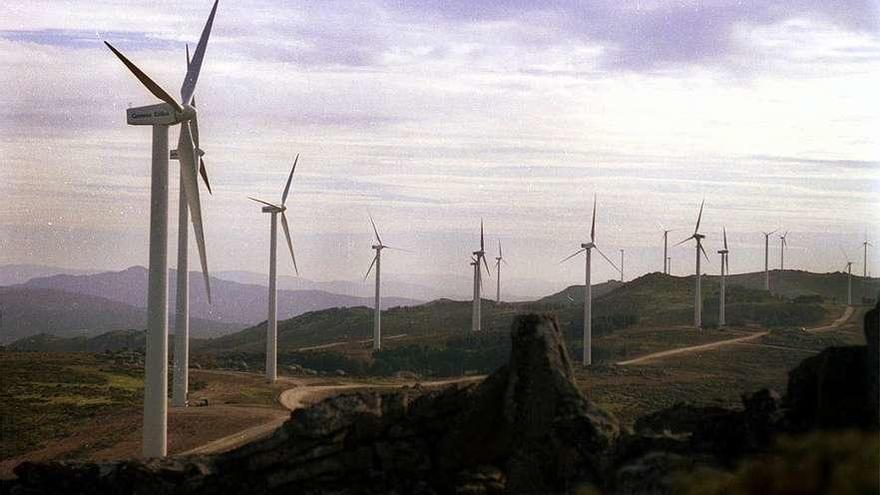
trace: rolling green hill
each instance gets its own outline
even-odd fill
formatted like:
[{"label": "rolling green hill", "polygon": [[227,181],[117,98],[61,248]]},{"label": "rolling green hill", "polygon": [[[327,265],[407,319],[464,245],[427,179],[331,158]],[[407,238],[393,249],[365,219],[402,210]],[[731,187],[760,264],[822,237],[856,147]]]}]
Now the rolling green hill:
[{"label": "rolling green hill", "polygon": [[[631,326],[667,326],[688,325],[692,322],[694,277],[677,277],[653,273],[612,288],[593,300],[594,332],[599,335]],[[365,340],[371,336],[373,310],[364,306],[317,311],[279,322],[279,352],[292,352],[318,345]],[[471,302],[442,299],[422,305],[392,308],[382,313],[383,335],[387,338],[406,333],[408,340],[435,341],[466,334],[470,328]],[[728,319],[738,324],[787,325],[802,325],[818,321],[825,313],[819,303],[796,303],[760,290],[735,286],[728,289]],[[576,297],[573,303],[565,295],[583,288],[575,286],[536,302],[497,304],[493,301],[483,300],[483,330],[507,331],[514,315],[527,312],[551,312],[558,316],[563,327],[574,336],[582,325],[582,303]],[[265,321],[243,331],[194,344],[194,350],[200,352],[263,352],[265,345]],[[703,284],[704,320],[708,325],[714,324],[717,311],[717,280],[706,277]]]},{"label": "rolling green hill", "polygon": [[[830,301],[841,303],[846,302],[847,286],[847,274],[843,272],[817,273],[798,270],[770,270],[771,293],[791,298],[802,296],[818,295]],[[871,298],[876,298],[880,289],[880,278],[868,278],[866,282],[862,277],[853,275],[852,286],[854,301],[860,301],[865,292]],[[728,279],[729,284],[763,291],[765,280],[763,272],[748,273],[731,275]],[[717,280],[718,277],[708,277]]]}]

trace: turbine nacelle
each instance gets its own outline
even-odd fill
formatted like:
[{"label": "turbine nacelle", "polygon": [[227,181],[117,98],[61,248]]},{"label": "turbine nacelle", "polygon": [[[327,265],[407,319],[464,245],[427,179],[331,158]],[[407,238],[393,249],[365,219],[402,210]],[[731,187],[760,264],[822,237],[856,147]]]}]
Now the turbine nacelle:
[{"label": "turbine nacelle", "polygon": [[580,245],[582,249],[591,249],[595,247],[595,243],[593,242],[589,242],[587,243],[583,243]]},{"label": "turbine nacelle", "polygon": [[262,208],[262,212],[267,213],[280,213],[285,212],[287,208],[283,206],[263,206]]}]

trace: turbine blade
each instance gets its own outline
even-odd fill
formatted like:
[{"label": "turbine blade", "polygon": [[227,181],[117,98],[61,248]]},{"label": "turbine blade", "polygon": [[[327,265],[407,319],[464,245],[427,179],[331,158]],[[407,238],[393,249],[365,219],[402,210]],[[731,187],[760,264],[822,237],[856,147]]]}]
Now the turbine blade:
[{"label": "turbine blade", "polygon": [[200,158],[200,163],[199,172],[208,191],[212,196],[212,192],[205,165],[204,160]]},{"label": "turbine blade", "polygon": [[704,198],[701,204],[699,214],[694,233],[698,233],[700,224],[701,222],[701,218],[704,206],[705,200]]},{"label": "turbine blade", "polygon": [[280,209],[282,208],[279,206],[266,201],[261,200],[253,197],[248,196],[248,199],[250,199],[253,201],[272,207]]},{"label": "turbine blade", "polygon": [[182,107],[163,89],[120,52],[108,42],[104,41],[105,44],[123,63],[154,96],[170,105],[178,112],[183,112]]},{"label": "turbine blade", "polygon": [[567,257],[563,259],[559,262],[560,264],[565,262],[581,253],[585,251],[585,248],[582,248],[577,251],[573,253]]},{"label": "turbine blade", "polygon": [[387,249],[394,250],[404,252],[411,253],[415,252],[414,251],[407,249],[395,247],[384,245],[381,246],[385,249]]},{"label": "turbine blade", "polygon": [[592,216],[591,231],[590,236],[591,242],[595,242],[595,233],[596,213],[596,209],[597,201],[595,193],[594,195],[594,202]]},{"label": "turbine blade", "polygon": [[189,104],[193,96],[203,60],[208,40],[214,19],[219,0],[215,0],[214,4],[195,50],[192,60],[188,66],[188,70],[181,89],[181,97],[183,104]]},{"label": "turbine blade", "polygon": [[299,276],[297,264],[296,263],[294,251],[290,234],[286,213],[282,211],[281,216],[281,221],[282,225],[285,235],[295,270],[295,273]]},{"label": "turbine blade", "polygon": [[509,266],[509,263],[505,260],[507,259],[501,258],[501,262],[504,263],[505,266]]},{"label": "turbine blade", "polygon": [[179,161],[185,190],[185,194],[195,235],[209,303],[211,302],[211,295],[204,234],[198,183],[197,171],[193,151],[193,146],[188,123],[184,122],[181,126],[178,144]]},{"label": "turbine blade", "polygon": [[503,260],[502,247],[501,242],[499,238],[498,244],[499,250],[499,258],[502,258]]},{"label": "turbine blade", "polygon": [[483,256],[479,257],[482,259],[483,263],[485,266],[486,271],[489,277],[490,275],[491,277],[491,272],[489,268],[488,264],[485,257]]},{"label": "turbine blade", "polygon": [[480,252],[484,251],[484,235],[483,220],[481,217],[480,237]]},{"label": "turbine blade", "polygon": [[298,160],[299,154],[296,154],[295,161],[293,165],[282,196],[282,205],[286,204],[286,201],[288,196],[291,183]]},{"label": "turbine blade", "polygon": [[693,235],[681,241],[673,246],[674,247],[681,245],[690,240],[696,238]]},{"label": "turbine blade", "polygon": [[726,228],[723,228],[723,235],[724,249],[727,250],[728,250],[728,246],[726,234]]},{"label": "turbine blade", "polygon": [[369,218],[373,228],[376,238],[380,245],[382,245],[382,242],[378,232],[377,228],[371,215],[369,215]]},{"label": "turbine blade", "polygon": [[597,245],[594,245],[595,248],[606,261],[607,261],[619,272],[620,270],[613,261],[609,258],[601,251]]},{"label": "turbine blade", "polygon": [[700,242],[699,247],[700,251],[702,252],[707,262],[710,262],[710,260],[706,252],[701,243]]},{"label": "turbine blade", "polygon": [[200,147],[199,134],[198,126],[197,113],[195,113],[190,121],[190,125],[192,133],[192,137],[195,149],[197,154],[201,157],[202,151]]},{"label": "turbine blade", "polygon": [[373,258],[366,273],[365,272],[364,280],[366,280],[370,273],[378,257],[378,252]]}]

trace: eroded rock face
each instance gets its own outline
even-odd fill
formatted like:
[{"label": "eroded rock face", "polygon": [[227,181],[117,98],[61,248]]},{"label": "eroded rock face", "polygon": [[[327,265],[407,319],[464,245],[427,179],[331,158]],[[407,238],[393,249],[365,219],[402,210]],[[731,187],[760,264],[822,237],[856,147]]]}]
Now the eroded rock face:
[{"label": "eroded rock face", "polygon": [[410,388],[390,393],[349,393],[294,412],[290,420],[271,437],[222,455],[105,463],[64,462],[24,463],[15,470],[20,480],[11,493],[183,493],[187,494],[216,493],[409,493],[416,494],[459,493],[476,494],[561,492],[581,484],[599,484],[620,430],[615,418],[582,396],[574,382],[571,366],[555,317],[530,315],[517,318],[512,333],[512,354],[510,363],[479,384],[451,386],[437,391]]}]

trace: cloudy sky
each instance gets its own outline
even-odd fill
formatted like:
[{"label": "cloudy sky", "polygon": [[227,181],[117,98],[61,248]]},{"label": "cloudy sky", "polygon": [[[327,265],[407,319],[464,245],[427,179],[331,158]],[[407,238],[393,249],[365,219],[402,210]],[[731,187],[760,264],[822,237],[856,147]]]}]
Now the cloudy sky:
[{"label": "cloudy sky", "polygon": [[[558,264],[587,237],[592,195],[599,195],[598,243],[614,260],[626,249],[626,277],[661,269],[661,225],[675,229],[674,242],[690,234],[701,199],[707,199],[702,228],[710,254],[718,249],[722,225],[728,229],[734,273],[763,267],[762,230],[791,230],[786,266],[826,272],[843,268],[845,250],[861,272],[861,244],[866,232],[875,240],[880,232],[880,23],[877,3],[870,0],[549,1],[295,2],[222,0],[197,89],[201,134],[215,195],[203,198],[210,269],[267,271],[268,218],[245,195],[278,200],[295,153],[302,154],[288,205],[302,275],[317,280],[361,278],[371,259],[368,211],[374,215],[386,242],[417,251],[382,258],[385,277],[442,274],[469,283],[468,253],[477,247],[480,217],[484,218],[491,251],[501,239],[519,293],[576,283],[584,271],[580,263]],[[100,42],[108,39],[172,94],[177,94],[185,72],[184,43],[195,44],[211,6],[211,1],[11,0],[0,5],[0,198],[0,263],[35,263],[77,268],[118,269],[147,262],[150,129],[125,125],[125,108],[156,101]],[[693,248],[679,247],[672,251],[674,273],[692,270]],[[177,162],[171,162],[171,212],[177,209]],[[595,267],[598,281],[614,276],[613,270],[600,259]],[[880,274],[880,251],[867,269]],[[774,239],[771,257],[778,264],[778,240]],[[175,240],[176,214],[171,214],[171,242]],[[293,273],[291,263],[281,262],[281,274]],[[707,269],[718,271],[717,254]]]}]

